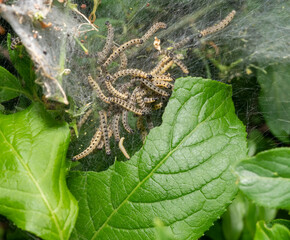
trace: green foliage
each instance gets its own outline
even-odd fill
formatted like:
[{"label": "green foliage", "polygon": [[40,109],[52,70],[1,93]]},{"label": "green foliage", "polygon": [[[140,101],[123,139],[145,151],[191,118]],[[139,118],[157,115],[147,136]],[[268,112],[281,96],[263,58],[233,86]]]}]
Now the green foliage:
[{"label": "green foliage", "polygon": [[28,91],[33,96],[33,92],[36,86],[34,82],[35,78],[36,78],[35,73],[33,67],[33,63],[30,58],[28,54],[26,52],[23,46],[20,46],[13,50],[12,51],[10,47],[11,41],[11,36],[12,35],[8,34],[7,39],[7,47],[9,54],[10,59],[14,67],[17,71],[19,75],[23,80],[24,84],[23,88]]},{"label": "green foliage", "polygon": [[232,240],[243,239],[241,240],[253,239],[256,231],[256,225],[257,221],[263,220],[268,222],[274,219],[277,211],[275,209],[267,208],[261,206],[257,206],[246,198],[243,194],[239,193],[235,199],[232,203],[228,208],[227,212],[223,215],[222,220],[222,226],[224,235],[224,239],[228,240]]},{"label": "green foliage", "polygon": [[178,79],[175,84],[175,89],[164,113],[162,125],[152,130],[148,136],[142,149],[128,162],[117,162],[105,172],[71,172],[69,179],[69,185],[72,192],[77,198],[79,202],[80,212],[72,239],[110,239],[114,237],[118,239],[153,239],[155,235],[153,219],[157,217],[163,222],[167,229],[179,239],[197,239],[221,215],[236,193],[235,177],[230,169],[232,164],[246,156],[246,145],[244,127],[235,115],[233,104],[231,100],[231,87],[214,81],[188,77]]},{"label": "green foliage", "polygon": [[8,71],[2,67],[0,67],[0,103],[14,98],[20,95],[23,91],[20,83],[17,78]]},{"label": "green foliage", "polygon": [[257,230],[255,235],[254,240],[289,240],[290,238],[290,232],[288,228],[280,224],[276,224],[272,225],[271,224],[267,224],[263,221],[259,221],[257,224]]},{"label": "green foliage", "polygon": [[74,225],[78,211],[77,202],[67,188],[65,180],[66,170],[65,156],[69,142],[69,130],[67,124],[57,122],[51,118],[43,108],[39,104],[34,104],[24,111],[9,115],[0,115],[0,186],[1,190],[0,199],[0,213],[4,215],[15,223],[18,227],[31,232],[45,239],[68,239]]},{"label": "green foliage", "polygon": [[260,71],[257,77],[261,87],[261,92],[259,101],[263,114],[270,129],[273,134],[280,140],[286,143],[290,143],[290,104],[289,97],[290,87],[289,83],[290,69],[290,64],[280,64],[266,68],[266,73]]},{"label": "green foliage", "polygon": [[278,148],[259,153],[255,157],[245,160],[238,164],[236,170],[240,178],[239,187],[248,197],[260,205],[277,208],[290,209],[290,198],[289,194],[290,182],[289,183],[290,175],[290,148]]},{"label": "green foliage", "polygon": [[[285,26],[288,19],[286,2],[276,5],[269,5],[275,15],[282,16],[280,23],[273,21],[279,29],[273,37],[272,16],[267,16],[267,12],[260,12],[263,16],[250,13],[262,8],[261,0],[248,0],[241,4],[233,3],[224,5],[224,1],[195,1],[190,0],[176,1],[113,1],[105,0],[97,7],[95,24],[100,27],[98,34],[88,32],[83,44],[93,51],[100,51],[106,36],[105,22],[109,20],[115,27],[116,43],[119,44],[133,37],[140,36],[154,21],[165,21],[169,27],[158,35],[163,43],[181,40],[186,34],[180,34],[179,30],[191,32],[208,26],[217,20],[216,16],[231,9],[237,9],[237,15],[230,30],[213,37],[213,42],[204,41],[196,48],[190,48],[183,52],[186,57],[184,61],[194,76],[211,76],[216,79],[233,83],[235,111],[231,98],[232,93],[229,85],[199,78],[181,78],[176,81],[173,94],[165,111],[162,125],[152,130],[141,150],[127,162],[120,162],[124,159],[116,145],[111,156],[106,156],[104,151],[98,151],[78,163],[65,160],[69,141],[73,150],[67,154],[77,153],[95,131],[95,126],[87,124],[81,131],[78,140],[70,140],[68,125],[77,130],[77,118],[84,113],[88,105],[78,108],[73,102],[73,98],[68,96],[70,106],[66,108],[53,102],[45,102],[48,112],[38,103],[42,94],[35,80],[34,65],[24,47],[19,45],[15,50],[10,50],[11,36],[7,36],[9,58],[15,70],[13,75],[13,67],[0,67],[0,135],[0,211],[5,217],[0,217],[0,239],[34,239],[30,232],[44,239],[155,239],[163,240],[180,239],[197,239],[205,233],[206,237],[214,240],[289,239],[290,220],[281,219],[279,207],[289,211],[289,164],[290,148],[271,149],[290,143],[289,63],[281,64],[271,60],[272,54],[281,55],[277,49],[286,49],[278,39],[283,39]],[[125,135],[126,141],[125,145],[131,157],[142,145],[139,134],[133,136]],[[232,39],[244,32],[251,37],[259,22],[267,23],[259,27],[259,38],[252,37],[243,39]],[[239,162],[246,157],[245,129],[234,112],[244,121],[248,131],[249,159]],[[89,60],[80,58],[78,63],[96,70],[96,59]],[[140,57],[145,60],[152,46],[150,42]],[[86,8],[81,10],[84,15],[89,16],[94,0]],[[61,70],[71,55],[62,55]],[[246,55],[252,46],[259,57]],[[151,117],[160,123],[162,110]],[[66,173],[71,168],[76,169],[68,174],[69,190],[66,185]],[[262,42],[261,37],[269,43],[253,45],[255,41]],[[66,120],[68,124],[57,122],[55,117]],[[236,164],[239,183],[233,169]],[[250,63],[247,59],[253,57],[257,62]],[[60,44],[64,47],[67,39],[63,38]],[[172,75],[180,76],[173,67]],[[208,22],[200,20],[205,14]],[[24,110],[12,115],[3,114]],[[264,69],[264,61],[271,65]],[[10,224],[3,224],[8,217]],[[238,187],[243,191],[236,195]],[[264,60],[262,52],[268,56]]]}]

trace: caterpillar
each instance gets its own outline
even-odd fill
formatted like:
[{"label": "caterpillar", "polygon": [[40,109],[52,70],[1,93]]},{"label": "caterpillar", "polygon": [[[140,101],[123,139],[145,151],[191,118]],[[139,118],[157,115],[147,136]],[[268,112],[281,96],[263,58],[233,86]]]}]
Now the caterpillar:
[{"label": "caterpillar", "polygon": [[157,110],[161,108],[162,108],[163,104],[161,101],[160,103],[156,104],[153,106],[153,110]]},{"label": "caterpillar", "polygon": [[143,117],[138,117],[137,122],[137,128],[141,133],[141,137],[143,144],[148,133],[147,132],[144,125]]},{"label": "caterpillar", "polygon": [[20,38],[18,37],[14,38],[13,38],[10,45],[11,50],[14,50],[17,46],[22,45],[22,42]]},{"label": "caterpillar", "polygon": [[156,97],[145,97],[143,100],[145,104],[147,104],[155,102],[155,101],[159,99]]},{"label": "caterpillar", "polygon": [[134,133],[134,132],[133,128],[132,130],[128,123],[128,112],[127,110],[123,110],[122,113],[122,123],[125,130],[129,133]]},{"label": "caterpillar", "polygon": [[168,51],[172,52],[176,50],[181,48],[191,41],[192,38],[191,37],[187,37],[185,38],[179,42],[176,43],[169,48],[170,50]]},{"label": "caterpillar", "polygon": [[104,146],[104,142],[103,137],[97,147],[97,149],[101,150]]},{"label": "caterpillar", "polygon": [[97,83],[98,82],[94,81],[92,77],[91,76],[90,74],[88,77],[88,80],[91,86],[95,89],[97,93],[99,98],[106,103],[110,103],[109,98],[104,95],[100,87]]},{"label": "caterpillar", "polygon": [[128,98],[128,94],[124,94],[115,89],[112,84],[108,79],[106,79],[105,84],[108,90],[113,96],[126,100]]},{"label": "caterpillar", "polygon": [[100,120],[100,124],[103,135],[105,147],[106,154],[109,155],[111,154],[109,138],[107,123],[107,119],[106,112],[104,111],[99,111]]},{"label": "caterpillar", "polygon": [[144,41],[142,42],[144,42],[150,38],[155,32],[161,28],[163,28],[163,29],[167,27],[168,26],[164,23],[162,22],[158,22],[156,23],[143,35],[141,39]]},{"label": "caterpillar", "polygon": [[[105,138],[101,138],[101,140],[97,147],[98,150],[99,148],[99,150],[103,148],[105,144],[104,139]],[[112,138],[113,132],[110,127],[109,125],[108,127],[108,137],[110,140],[111,136]]]},{"label": "caterpillar", "polygon": [[120,140],[119,124],[120,116],[121,118],[121,113],[118,113],[114,115],[112,121],[112,128],[114,137],[117,142],[121,141]]},{"label": "caterpillar", "polygon": [[96,148],[100,142],[102,136],[102,132],[100,128],[99,128],[94,135],[90,143],[89,147],[84,150],[84,151],[77,155],[72,158],[72,161],[76,161],[81,159],[85,157],[91,153]]},{"label": "caterpillar", "polygon": [[165,64],[160,69],[156,74],[162,75],[163,74],[173,65],[174,61],[172,60],[171,60]]},{"label": "caterpillar", "polygon": [[173,60],[176,65],[184,72],[182,73],[188,74],[189,72],[186,66],[180,59],[174,58]]},{"label": "caterpillar", "polygon": [[139,116],[137,120],[137,121],[136,125],[138,130],[141,131],[145,129],[143,122],[143,117],[141,116]]},{"label": "caterpillar", "polygon": [[224,28],[231,22],[234,17],[236,13],[236,11],[234,10],[226,16],[223,20],[213,26],[207,28],[203,30],[199,33],[198,37],[201,38],[205,36],[216,32]]},{"label": "caterpillar", "polygon": [[173,78],[169,77],[171,76],[163,75],[152,75],[152,78],[149,78],[153,81],[158,81],[156,80],[163,81],[173,81]]},{"label": "caterpillar", "polygon": [[[123,52],[121,52],[119,56],[120,58],[120,63],[119,70],[121,70],[126,69],[128,61],[126,54]],[[116,46],[113,46],[113,50],[114,52],[117,48]]]},{"label": "caterpillar", "polygon": [[167,82],[160,80],[156,80],[152,82],[154,83],[153,84],[158,87],[163,87],[168,89],[172,89],[173,88],[173,84],[171,84]]},{"label": "caterpillar", "polygon": [[132,87],[132,83],[130,82],[125,82],[127,83],[123,83],[118,89],[118,91],[123,93],[124,92],[128,91],[129,88]]},{"label": "caterpillar", "polygon": [[143,78],[150,78],[151,75],[146,73],[147,72],[142,71],[138,69],[123,69],[125,70],[121,70],[115,73],[112,77],[113,78],[113,82],[115,82],[118,78],[130,75],[131,76],[135,76]]},{"label": "caterpillar", "polygon": [[147,133],[146,129],[144,125],[144,122],[142,117],[139,117],[137,120],[137,128],[141,133],[141,137],[143,144],[145,140],[145,139],[148,134],[148,131]]},{"label": "caterpillar", "polygon": [[121,52],[123,52],[127,49],[133,46],[138,44],[142,44],[143,42],[143,40],[141,39],[134,39],[132,40],[131,40],[123,44],[115,50],[113,52],[107,59],[103,65],[101,66],[104,68],[106,68],[115,58],[119,56]]},{"label": "caterpillar", "polygon": [[138,109],[133,105],[127,102],[122,99],[115,97],[111,97],[110,96],[109,101],[118,105],[129,111],[130,111],[138,115],[144,115],[144,114],[142,110]]},{"label": "caterpillar", "polygon": [[130,159],[130,157],[125,148],[123,144],[125,138],[123,137],[122,137],[119,142],[119,148],[123,154],[127,159]]},{"label": "caterpillar", "polygon": [[133,91],[130,98],[129,103],[134,105],[134,103],[136,102],[136,98],[137,92],[139,96],[142,97],[145,95],[146,95],[147,92],[139,86],[137,86]]},{"label": "caterpillar", "polygon": [[97,53],[98,59],[98,64],[102,63],[105,59],[111,50],[113,46],[114,30],[112,26],[108,20],[106,23],[105,23],[108,29],[108,31],[106,41],[104,47],[102,51]]},{"label": "caterpillar", "polygon": [[152,75],[158,74],[162,68],[167,62],[171,60],[172,59],[168,56],[164,56],[159,62],[152,70],[150,73]]},{"label": "caterpillar", "polygon": [[126,69],[128,61],[126,54],[123,52],[121,52],[120,55],[120,62],[121,60],[119,70]]},{"label": "caterpillar", "polygon": [[79,130],[82,126],[87,120],[91,114],[93,110],[92,109],[92,108],[88,110],[83,116],[80,120],[77,125],[77,127]]},{"label": "caterpillar", "polygon": [[136,100],[141,109],[145,109],[145,104],[140,93],[139,92],[138,90],[136,93]]},{"label": "caterpillar", "polygon": [[129,102],[129,103],[134,105],[134,104],[136,101],[136,94],[139,90],[140,92],[140,88],[141,89],[138,85],[133,91],[130,97]]},{"label": "caterpillar", "polygon": [[167,92],[161,89],[156,86],[151,82],[147,80],[142,78],[138,78],[137,80],[141,82],[147,87],[153,91],[159,94],[160,95],[165,96],[167,97],[171,95]]}]

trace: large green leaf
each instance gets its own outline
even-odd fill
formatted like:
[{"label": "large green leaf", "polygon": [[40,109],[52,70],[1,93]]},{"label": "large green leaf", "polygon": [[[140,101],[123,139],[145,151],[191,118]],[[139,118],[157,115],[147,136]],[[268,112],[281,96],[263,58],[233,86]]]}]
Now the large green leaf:
[{"label": "large green leaf", "polygon": [[69,129],[67,124],[59,123],[52,119],[40,105],[33,105],[26,110],[12,115],[0,115],[0,214],[4,215],[15,223],[18,227],[31,232],[45,239],[68,239],[75,223],[78,211],[77,202],[68,190],[66,183],[66,171],[65,158],[69,140]]},{"label": "large green leaf", "polygon": [[205,79],[188,77],[178,79],[175,84],[175,89],[163,116],[163,122],[161,126],[153,129],[148,136],[142,149],[126,162],[117,162],[105,172],[73,172],[68,179],[70,189],[79,201],[80,212],[72,239],[154,239],[155,233],[153,220],[158,217],[164,224],[169,232],[179,239],[196,239],[201,236],[224,211],[235,195],[237,188],[235,183],[236,179],[231,170],[231,164],[246,156],[245,128],[236,116],[231,98],[231,86]]},{"label": "large green leaf", "polygon": [[273,224],[275,225],[268,224],[268,225],[263,221],[259,221],[257,224],[256,231],[255,235],[254,240],[289,240],[290,238],[290,232],[287,227],[284,226],[280,224]]},{"label": "large green leaf", "polygon": [[24,92],[20,83],[18,79],[8,71],[4,68],[0,66],[0,103],[4,101],[7,101],[14,98],[18,96],[22,93],[24,93]]},{"label": "large green leaf", "polygon": [[289,99],[290,85],[290,64],[281,64],[279,65],[271,66],[266,69],[267,73],[259,72],[258,79],[259,83],[261,86],[261,91],[259,101],[260,105],[262,109],[263,115],[271,131],[277,138],[286,143],[290,143],[290,103]]},{"label": "large green leaf", "polygon": [[279,208],[290,209],[290,191],[289,193],[290,185],[290,148],[279,148],[259,153],[255,157],[245,160],[238,164],[236,170],[238,173],[240,179],[239,186],[242,191],[251,199],[261,205],[274,208]]}]

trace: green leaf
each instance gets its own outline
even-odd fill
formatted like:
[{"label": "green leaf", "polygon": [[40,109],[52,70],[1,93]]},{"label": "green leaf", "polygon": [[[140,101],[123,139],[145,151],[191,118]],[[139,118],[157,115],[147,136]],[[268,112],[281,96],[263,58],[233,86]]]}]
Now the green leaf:
[{"label": "green leaf", "polygon": [[242,194],[238,194],[237,196],[228,208],[226,213],[223,216],[222,226],[224,235],[226,240],[236,240],[240,239],[241,234],[244,228],[244,224],[243,220],[246,214],[246,203]]},{"label": "green leaf", "polygon": [[245,195],[240,192],[236,197],[232,203],[228,208],[226,213],[222,216],[222,224],[224,235],[226,240],[236,240],[234,239],[244,240],[253,239],[256,231],[256,225],[257,221],[264,220],[268,222],[274,219],[276,215],[277,210],[275,209],[266,208],[262,206],[258,206],[248,199]]},{"label": "green leaf", "polygon": [[290,86],[289,82],[290,70],[290,64],[279,64],[281,65],[276,65],[266,68],[267,74],[259,71],[258,80],[261,87],[261,91],[259,101],[262,111],[268,126],[273,134],[280,140],[286,143],[290,143],[290,103],[289,98]]},{"label": "green leaf", "polygon": [[7,45],[10,59],[14,67],[22,78],[23,78],[25,85],[24,83],[24,88],[30,92],[31,93],[33,93],[33,89],[35,85],[34,81],[36,77],[35,74],[33,67],[34,66],[29,56],[26,52],[23,46],[20,46],[20,49],[17,48],[13,50],[10,48],[11,40],[11,36],[9,33],[7,36]]},{"label": "green leaf", "polygon": [[174,92],[164,112],[162,125],[151,130],[142,149],[126,162],[117,162],[105,172],[72,172],[68,179],[70,189],[79,201],[80,212],[72,239],[155,239],[154,219],[159,218],[164,224],[169,234],[173,234],[178,239],[196,239],[202,235],[224,211],[237,192],[236,179],[231,170],[231,164],[246,156],[246,150],[245,128],[236,116],[231,98],[231,86],[206,79],[186,77],[178,79],[175,83]]},{"label": "green leaf", "polygon": [[271,224],[267,225],[264,221],[259,221],[257,224],[256,231],[255,235],[254,240],[289,240],[290,238],[290,232],[287,227],[284,226],[279,224],[269,225]]},{"label": "green leaf", "polygon": [[290,220],[282,219],[276,219],[272,221],[271,220],[271,224],[277,224],[275,223],[282,225],[283,225],[289,229],[290,231]]},{"label": "green leaf", "polygon": [[249,159],[245,160],[238,164],[236,170],[240,178],[239,187],[250,199],[261,205],[274,208],[279,208],[290,209],[290,196],[289,192],[290,186],[290,148],[278,148],[262,152]]},{"label": "green leaf", "polygon": [[65,158],[67,149],[69,142],[69,129],[67,124],[59,123],[52,119],[44,109],[39,105],[35,104],[24,111],[9,115],[0,115],[0,187],[1,191],[0,198],[0,213],[15,223],[18,227],[31,232],[45,239],[68,239],[75,223],[78,211],[77,202],[69,191],[66,185],[66,167]]},{"label": "green leaf", "polygon": [[17,78],[4,68],[0,66],[0,103],[14,98],[18,96],[22,93],[23,93],[22,87],[20,83]]}]

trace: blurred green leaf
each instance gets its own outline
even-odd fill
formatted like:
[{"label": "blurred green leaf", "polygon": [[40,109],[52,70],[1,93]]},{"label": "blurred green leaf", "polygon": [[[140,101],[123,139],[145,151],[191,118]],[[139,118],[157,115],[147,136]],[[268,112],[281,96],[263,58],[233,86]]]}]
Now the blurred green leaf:
[{"label": "blurred green leaf", "polygon": [[264,222],[265,221],[261,221],[257,223],[256,231],[255,235],[254,240],[289,240],[290,238],[290,232],[287,227],[284,226],[279,224],[275,224],[273,225],[269,224],[269,225]]},{"label": "blurred green leaf", "polygon": [[11,36],[12,35],[8,34],[7,39],[7,45],[10,59],[14,67],[22,78],[23,78],[24,82],[24,88],[30,92],[31,93],[33,93],[33,89],[35,85],[34,81],[36,77],[35,74],[33,67],[33,63],[26,52],[23,46],[21,46],[19,50],[18,48],[11,50],[10,46],[11,42]]},{"label": "blurred green leaf", "polygon": [[247,201],[246,204],[247,208],[246,209],[246,214],[244,218],[244,228],[242,233],[241,240],[244,240],[253,239],[256,231],[256,223],[261,220],[266,220],[264,221],[268,222],[274,219],[276,215],[277,211],[276,209],[263,207],[264,206],[258,206],[251,201]]},{"label": "blurred green leaf", "polygon": [[281,65],[276,65],[266,68],[267,75],[260,70],[257,78],[259,83],[261,87],[261,91],[259,99],[259,103],[268,126],[273,134],[280,140],[286,143],[290,143],[290,103],[289,99],[290,85],[290,64],[279,64]]},{"label": "blurred green leaf", "polygon": [[290,183],[289,181],[290,177],[290,148],[277,148],[257,154],[255,157],[245,160],[238,164],[236,170],[240,178],[239,187],[248,197],[260,205],[275,208],[279,208],[290,209],[290,193],[289,195]]},{"label": "blurred green leaf", "polygon": [[68,239],[76,220],[78,209],[77,202],[67,188],[65,179],[66,171],[65,157],[69,141],[69,129],[67,124],[59,123],[52,119],[44,109],[39,105],[35,104],[24,111],[9,115],[0,115],[0,186],[1,190],[0,199],[0,214],[2,214],[15,223],[18,227],[31,232],[45,239]]},{"label": "blurred green leaf", "polygon": [[142,149],[130,160],[126,162],[117,162],[105,172],[72,172],[69,177],[69,187],[79,201],[80,213],[71,239],[154,239],[156,231],[154,227],[154,219],[159,218],[164,224],[167,231],[178,239],[196,239],[202,235],[224,211],[226,207],[235,196],[237,188],[235,183],[236,179],[231,170],[231,164],[245,157],[247,152],[244,126],[236,116],[231,98],[231,86],[214,81],[190,77],[178,79],[175,83],[174,91],[164,113],[162,125],[151,130]]},{"label": "blurred green leaf", "polygon": [[0,66],[0,102],[2,102],[7,101],[16,97],[20,95],[21,94],[25,94],[27,93],[23,90],[21,85],[18,79],[8,71],[4,68]]},{"label": "blurred green leaf", "polygon": [[244,197],[240,194],[237,195],[237,196],[229,207],[227,211],[223,216],[222,226],[225,239],[230,240],[238,240],[244,228],[244,218],[246,214],[247,208],[247,204],[245,201]]},{"label": "blurred green leaf", "polygon": [[275,223],[282,225],[283,225],[289,229],[290,231],[290,220],[282,219],[276,219],[272,221],[271,220],[271,224],[277,224]]}]

